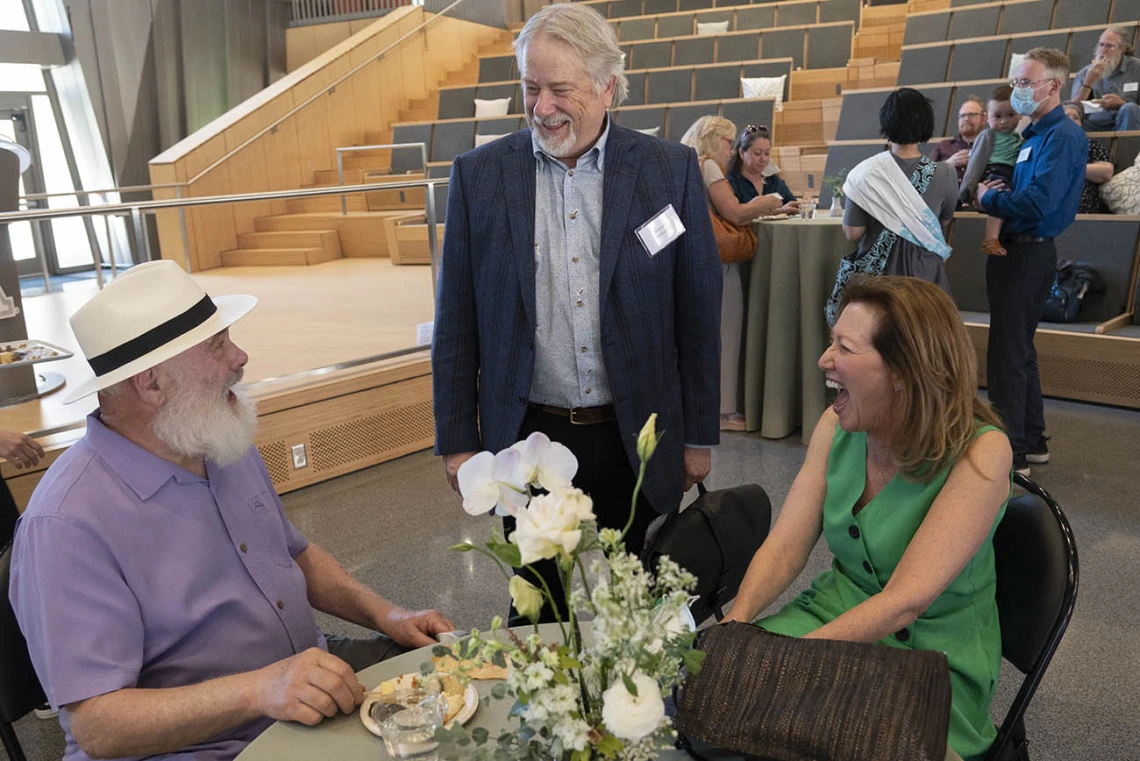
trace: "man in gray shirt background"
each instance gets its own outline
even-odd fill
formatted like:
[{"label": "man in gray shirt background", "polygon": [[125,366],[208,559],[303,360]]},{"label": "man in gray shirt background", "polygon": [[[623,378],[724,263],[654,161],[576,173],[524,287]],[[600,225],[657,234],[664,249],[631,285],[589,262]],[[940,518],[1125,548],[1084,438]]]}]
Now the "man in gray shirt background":
[{"label": "man in gray shirt background", "polygon": [[1100,35],[1094,60],[1079,71],[1072,85],[1072,99],[1079,101],[1095,101],[1103,110],[1085,114],[1084,126],[1087,131],[1123,131],[1140,129],[1140,60],[1132,56],[1132,47],[1127,41],[1131,36],[1131,31],[1120,27],[1109,27]]}]

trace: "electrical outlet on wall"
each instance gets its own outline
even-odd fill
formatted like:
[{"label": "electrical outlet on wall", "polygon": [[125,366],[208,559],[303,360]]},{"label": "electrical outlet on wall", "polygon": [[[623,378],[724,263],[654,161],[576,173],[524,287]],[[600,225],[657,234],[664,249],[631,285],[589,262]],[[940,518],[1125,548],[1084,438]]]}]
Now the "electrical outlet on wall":
[{"label": "electrical outlet on wall", "polygon": [[307,457],[305,444],[301,443],[302,444],[296,444],[291,447],[292,460],[294,469],[301,469],[307,467]]}]

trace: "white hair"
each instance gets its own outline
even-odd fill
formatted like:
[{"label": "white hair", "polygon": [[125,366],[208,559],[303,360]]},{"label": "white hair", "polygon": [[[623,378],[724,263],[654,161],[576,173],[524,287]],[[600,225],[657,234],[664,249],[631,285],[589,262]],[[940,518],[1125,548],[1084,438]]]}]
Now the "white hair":
[{"label": "white hair", "polygon": [[[243,458],[252,446],[257,425],[256,403],[237,386],[244,372],[240,369],[231,373],[222,389],[206,387],[188,380],[180,362],[183,354],[161,364],[172,385],[166,403],[155,415],[151,423],[153,434],[175,453],[185,457],[201,457],[223,467],[236,463]],[[232,406],[226,397],[231,390],[235,396],[236,404]]]},{"label": "white hair", "polygon": [[525,76],[525,59],[527,46],[536,35],[543,34],[563,42],[577,53],[593,82],[595,94],[604,90],[611,80],[616,80],[612,107],[618,107],[628,97],[628,81],[624,71],[624,57],[613,29],[597,11],[581,3],[569,2],[548,5],[531,17],[514,42],[518,70]]}]

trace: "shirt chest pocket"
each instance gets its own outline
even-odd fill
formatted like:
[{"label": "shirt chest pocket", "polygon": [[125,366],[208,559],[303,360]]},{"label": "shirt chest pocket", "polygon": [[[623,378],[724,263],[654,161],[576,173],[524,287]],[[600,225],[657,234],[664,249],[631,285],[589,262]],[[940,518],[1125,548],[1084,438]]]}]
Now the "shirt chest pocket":
[{"label": "shirt chest pocket", "polygon": [[267,492],[263,492],[247,500],[247,509],[252,513],[253,519],[259,528],[262,542],[261,552],[279,566],[285,568],[291,567],[293,563],[289,550],[286,533],[281,516]]}]

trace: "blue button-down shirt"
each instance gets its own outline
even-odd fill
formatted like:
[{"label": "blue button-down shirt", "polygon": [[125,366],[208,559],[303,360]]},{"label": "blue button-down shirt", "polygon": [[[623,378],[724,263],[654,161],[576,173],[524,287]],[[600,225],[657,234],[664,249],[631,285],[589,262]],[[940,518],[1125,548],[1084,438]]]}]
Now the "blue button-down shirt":
[{"label": "blue button-down shirt", "polygon": [[532,402],[567,408],[602,406],[613,402],[602,355],[600,328],[600,245],[603,205],[603,176],[605,148],[609,132],[609,120],[596,144],[579,159],[573,169],[542,151],[532,137],[536,166],[535,235],[536,358],[529,398]]},{"label": "blue button-down shirt", "polygon": [[1074,221],[1083,188],[1088,152],[1088,140],[1083,130],[1066,117],[1062,106],[1058,106],[1022,132],[1024,141],[1015,169],[1011,191],[985,194],[982,204],[987,212],[1006,220],[1002,233],[1018,233],[1046,237],[1057,237]]},{"label": "blue button-down shirt", "polygon": [[[326,642],[314,623],[303,572],[294,560],[309,544],[286,517],[261,457],[253,446],[239,462],[221,468],[207,461],[205,479],[158,457],[104,426],[97,411],[87,419],[86,435],[53,464],[37,488],[17,528],[12,558],[10,597],[37,672],[53,706],[61,706],[125,688],[171,688],[256,669]],[[233,727],[177,753],[150,758],[220,761],[231,759],[273,722],[265,717]],[[67,740],[64,761],[88,761],[71,734],[68,708],[63,707],[59,719]]]}]

